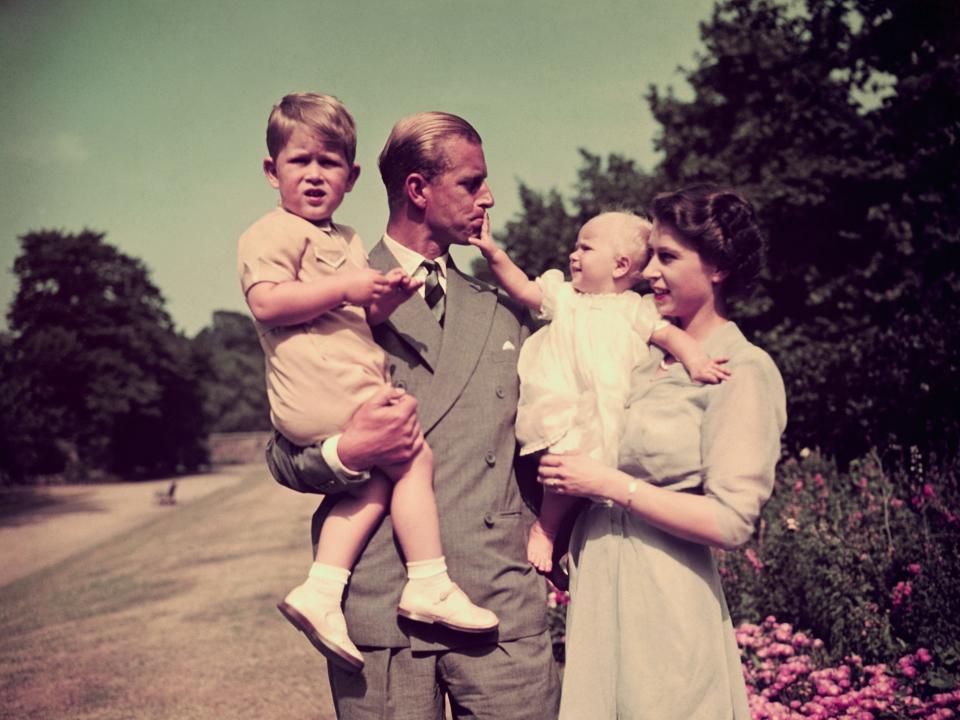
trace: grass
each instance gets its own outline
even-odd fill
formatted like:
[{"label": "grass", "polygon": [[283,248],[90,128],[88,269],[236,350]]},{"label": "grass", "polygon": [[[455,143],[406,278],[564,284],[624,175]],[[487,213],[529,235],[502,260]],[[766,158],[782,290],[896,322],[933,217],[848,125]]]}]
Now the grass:
[{"label": "grass", "polygon": [[157,519],[36,574],[0,588],[0,718],[31,720],[70,718],[80,720],[299,719],[333,719],[323,658],[276,612],[275,603],[303,576],[310,563],[309,519],[316,502],[277,487],[262,468],[248,469],[241,482],[186,505],[175,506]]}]

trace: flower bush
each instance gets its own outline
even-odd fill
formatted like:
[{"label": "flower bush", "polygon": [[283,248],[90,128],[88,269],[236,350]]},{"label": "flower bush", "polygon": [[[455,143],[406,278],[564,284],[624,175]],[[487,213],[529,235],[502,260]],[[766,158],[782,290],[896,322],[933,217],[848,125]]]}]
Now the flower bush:
[{"label": "flower bush", "polygon": [[843,718],[861,720],[892,720],[902,718],[933,720],[957,717],[960,712],[960,687],[944,693],[931,686],[925,678],[934,675],[933,656],[925,647],[904,655],[894,664],[868,664],[858,655],[851,655],[832,667],[825,664],[828,654],[822,641],[801,632],[795,632],[790,624],[780,623],[772,616],[759,624],[743,623],[735,631],[741,651],[751,713],[755,720],[779,720]]},{"label": "flower bush", "polygon": [[938,662],[926,665],[931,689],[955,688],[960,667],[960,529],[956,468],[931,470],[914,452],[908,469],[891,475],[885,472],[876,453],[851,464],[848,473],[839,473],[834,464],[814,452],[780,464],[778,484],[752,541],[736,552],[718,553],[719,567],[733,619],[758,623],[770,612],[795,627],[804,628],[823,640],[827,660],[836,663],[849,656],[860,656],[867,664],[893,664],[913,648],[927,647]]}]

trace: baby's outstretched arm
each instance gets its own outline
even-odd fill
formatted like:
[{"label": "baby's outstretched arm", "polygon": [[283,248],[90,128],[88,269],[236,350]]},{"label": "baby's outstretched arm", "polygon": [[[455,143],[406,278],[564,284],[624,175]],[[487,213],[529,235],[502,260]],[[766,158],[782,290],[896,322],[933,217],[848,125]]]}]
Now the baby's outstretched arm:
[{"label": "baby's outstretched arm", "polygon": [[651,342],[670,353],[682,363],[693,380],[704,383],[717,384],[730,377],[731,371],[722,366],[728,362],[728,358],[711,358],[707,356],[701,344],[685,331],[673,325],[667,325],[651,333]]},{"label": "baby's outstretched arm", "polygon": [[414,279],[398,267],[388,271],[385,276],[389,286],[388,290],[380,297],[367,307],[367,320],[370,325],[376,325],[385,321],[392,312],[416,292],[423,284],[423,280]]},{"label": "baby's outstretched arm", "polygon": [[363,268],[305,282],[294,280],[276,283],[272,282],[259,282],[248,289],[246,299],[252,313],[258,321],[274,326],[290,326],[310,321],[344,302],[366,307],[378,300],[390,291],[390,283],[383,274],[370,268]]},{"label": "baby's outstretched arm", "polygon": [[480,237],[469,238],[469,242],[480,249],[490,268],[505,291],[514,299],[535,310],[539,310],[542,303],[542,291],[537,283],[529,279],[525,273],[512,261],[505,251],[496,246],[489,232],[489,216],[485,214]]}]

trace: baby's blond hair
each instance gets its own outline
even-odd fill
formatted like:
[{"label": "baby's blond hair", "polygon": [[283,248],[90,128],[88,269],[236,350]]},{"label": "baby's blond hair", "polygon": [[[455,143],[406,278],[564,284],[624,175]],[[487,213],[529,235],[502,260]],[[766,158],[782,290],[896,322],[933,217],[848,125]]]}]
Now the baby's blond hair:
[{"label": "baby's blond hair", "polygon": [[652,222],[628,210],[622,209],[614,209],[602,212],[596,217],[614,217],[621,221],[617,223],[612,240],[614,249],[617,255],[625,257],[631,261],[632,267],[630,279],[638,281],[649,258],[649,238],[652,231]]}]

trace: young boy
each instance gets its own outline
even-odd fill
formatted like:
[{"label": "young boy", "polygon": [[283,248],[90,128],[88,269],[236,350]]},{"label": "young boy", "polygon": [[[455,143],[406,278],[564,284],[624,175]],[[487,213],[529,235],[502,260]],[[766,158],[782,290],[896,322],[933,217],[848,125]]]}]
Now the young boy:
[{"label": "young boy", "polygon": [[[397,397],[389,382],[384,353],[374,342],[368,323],[377,324],[422,285],[397,269],[384,275],[368,267],[360,239],[352,228],[333,222],[333,215],[358,178],[361,168],[355,163],[356,133],[352,117],[336,97],[312,93],[296,93],[285,96],[271,111],[267,132],[268,155],[262,164],[268,181],[280,193],[280,207],[258,220],[240,237],[238,267],[246,300],[254,316],[266,361],[266,375],[272,422],[281,433],[298,445],[312,445],[339,433],[357,407],[377,393]],[[336,504],[320,531],[315,561],[305,582],[291,591],[277,608],[332,661],[349,670],[361,669],[364,659],[348,635],[340,604],[350,571],[367,539],[380,521],[389,502],[392,521],[407,563],[408,577],[397,613],[413,620],[444,625],[467,632],[486,632],[498,626],[496,614],[475,606],[449,578],[444,561],[432,481],[433,461],[427,445],[407,464],[382,468]],[[392,493],[387,477],[396,482]]]}]

